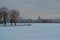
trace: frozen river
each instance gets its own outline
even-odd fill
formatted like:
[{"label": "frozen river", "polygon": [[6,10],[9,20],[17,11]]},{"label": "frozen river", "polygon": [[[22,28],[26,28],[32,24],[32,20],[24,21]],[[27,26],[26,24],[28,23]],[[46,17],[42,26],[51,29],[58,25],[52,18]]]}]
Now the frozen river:
[{"label": "frozen river", "polygon": [[15,27],[11,26],[10,27],[8,26],[4,27],[0,26],[0,40],[60,40],[60,24],[55,24],[57,23],[53,24],[54,23],[50,24],[46,23],[47,24],[40,23],[42,24],[35,23],[37,24],[32,24],[32,26],[13,26]]}]

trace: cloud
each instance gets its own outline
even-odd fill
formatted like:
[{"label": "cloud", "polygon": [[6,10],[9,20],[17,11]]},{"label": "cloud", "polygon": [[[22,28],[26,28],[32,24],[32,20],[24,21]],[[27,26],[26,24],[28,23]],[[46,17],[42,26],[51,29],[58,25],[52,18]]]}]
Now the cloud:
[{"label": "cloud", "polygon": [[60,0],[4,0],[2,1],[0,0],[0,7],[5,7],[9,8],[13,9],[11,8],[16,8],[20,10],[22,16],[23,15],[25,17],[32,18],[36,18],[37,16],[41,16],[43,18],[47,18],[48,15],[48,18],[52,17],[50,18],[55,17],[60,17],[59,14],[60,16]]}]

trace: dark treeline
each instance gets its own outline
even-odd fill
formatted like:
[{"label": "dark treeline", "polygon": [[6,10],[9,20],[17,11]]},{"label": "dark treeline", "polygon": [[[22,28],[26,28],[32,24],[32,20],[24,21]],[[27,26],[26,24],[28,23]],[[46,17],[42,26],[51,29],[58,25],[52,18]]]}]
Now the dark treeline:
[{"label": "dark treeline", "polygon": [[60,19],[44,19],[40,18],[40,15],[38,18],[34,20],[30,19],[22,19],[17,22],[19,23],[60,23]]},{"label": "dark treeline", "polygon": [[19,10],[15,9],[10,9],[9,11],[9,9],[5,7],[1,7],[0,10],[0,24],[2,24],[6,25],[6,23],[11,23],[11,26],[13,22],[16,26],[16,23],[60,23],[60,18],[59,20],[57,19],[41,19],[39,15],[38,18],[36,20],[28,19],[23,19],[20,17],[20,13]]}]

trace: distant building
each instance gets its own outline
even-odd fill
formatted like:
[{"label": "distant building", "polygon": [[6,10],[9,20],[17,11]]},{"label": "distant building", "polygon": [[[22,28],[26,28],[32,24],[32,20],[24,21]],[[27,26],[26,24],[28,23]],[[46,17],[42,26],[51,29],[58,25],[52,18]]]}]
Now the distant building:
[{"label": "distant building", "polygon": [[41,23],[41,19],[39,15],[36,21],[35,19],[35,22],[40,23]]}]

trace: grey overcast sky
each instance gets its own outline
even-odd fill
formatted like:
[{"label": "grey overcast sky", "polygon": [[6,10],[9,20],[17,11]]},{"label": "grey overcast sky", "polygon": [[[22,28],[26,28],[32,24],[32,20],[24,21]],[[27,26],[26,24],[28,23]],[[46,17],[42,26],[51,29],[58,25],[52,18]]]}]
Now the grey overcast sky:
[{"label": "grey overcast sky", "polygon": [[39,16],[42,18],[60,18],[60,0],[0,0],[0,7],[6,7],[10,9],[14,9],[15,8],[19,10],[22,16],[22,17],[29,18],[37,18]]}]

